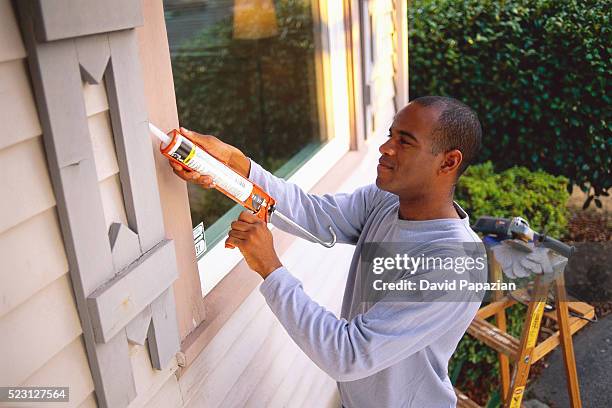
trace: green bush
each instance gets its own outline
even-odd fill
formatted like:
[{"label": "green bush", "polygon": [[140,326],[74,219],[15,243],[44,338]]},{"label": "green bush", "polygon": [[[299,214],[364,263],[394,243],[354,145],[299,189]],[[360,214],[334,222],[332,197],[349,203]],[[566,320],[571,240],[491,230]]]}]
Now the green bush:
[{"label": "green bush", "polygon": [[[469,213],[473,223],[479,216],[487,215],[505,217],[521,216],[527,220],[533,228],[539,231],[545,231],[553,237],[560,237],[564,234],[568,217],[566,206],[569,195],[566,189],[567,179],[562,176],[554,176],[541,171],[531,171],[524,167],[515,167],[496,173],[491,162],[470,166],[459,180],[455,194],[456,201]],[[449,365],[449,373],[453,374],[456,385],[461,389],[472,384],[477,384],[490,394],[498,387],[499,369],[497,353],[477,340],[466,334],[460,342]],[[520,337],[520,332],[526,307],[517,305],[507,310],[508,331],[516,337]]]},{"label": "green bush", "polygon": [[524,167],[514,167],[499,173],[494,172],[494,167],[490,161],[482,164],[470,166],[459,180],[455,194],[457,202],[467,211],[473,221],[484,215],[504,217],[508,218],[518,216],[525,218],[530,224],[530,226],[538,231],[544,231],[554,237],[560,237],[564,235],[568,220],[568,212],[566,206],[569,195],[566,189],[567,179],[562,176],[553,176],[541,170],[531,171]]},{"label": "green bush", "polygon": [[409,65],[411,98],[433,94],[454,96],[477,110],[483,126],[484,143],[481,161],[492,160],[498,170],[520,165],[568,177],[568,186],[575,184],[585,191],[594,191],[596,195],[603,194],[612,184],[611,168],[612,158],[611,62],[611,0],[411,0],[409,11]]}]

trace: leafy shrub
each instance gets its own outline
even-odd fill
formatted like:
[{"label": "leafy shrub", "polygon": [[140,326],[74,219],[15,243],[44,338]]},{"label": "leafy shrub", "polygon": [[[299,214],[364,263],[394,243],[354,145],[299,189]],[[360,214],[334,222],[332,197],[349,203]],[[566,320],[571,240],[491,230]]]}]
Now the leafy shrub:
[{"label": "leafy shrub", "polygon": [[482,161],[492,160],[497,170],[519,165],[567,176],[569,188],[575,183],[586,192],[593,189],[596,195],[603,194],[611,186],[612,142],[611,77],[611,0],[411,0],[409,11],[409,65],[411,98],[430,94],[449,95],[462,100],[477,111],[483,125],[484,137]]},{"label": "leafy shrub", "polygon": [[529,223],[531,227],[538,231],[544,231],[554,237],[560,237],[564,235],[568,220],[568,212],[565,206],[570,194],[566,191],[567,179],[562,176],[553,176],[541,170],[531,171],[524,167],[514,167],[499,173],[494,172],[494,167],[490,161],[482,164],[470,166],[459,180],[455,193],[457,201],[468,213],[473,221],[484,215],[496,216],[510,218],[516,216],[524,217]]}]

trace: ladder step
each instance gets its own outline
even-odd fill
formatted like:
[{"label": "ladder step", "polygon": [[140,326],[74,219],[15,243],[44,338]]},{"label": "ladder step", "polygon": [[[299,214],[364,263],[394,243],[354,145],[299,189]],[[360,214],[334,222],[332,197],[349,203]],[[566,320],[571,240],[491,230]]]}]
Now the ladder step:
[{"label": "ladder step", "polygon": [[456,388],[454,388],[457,398],[457,403],[456,407],[459,408],[482,408],[481,406],[477,404],[473,401],[466,395]]},{"label": "ladder step", "polygon": [[470,335],[483,342],[490,347],[508,356],[512,360],[516,360],[520,344],[518,339],[503,331],[502,331],[494,325],[479,317],[475,317],[467,331]]}]

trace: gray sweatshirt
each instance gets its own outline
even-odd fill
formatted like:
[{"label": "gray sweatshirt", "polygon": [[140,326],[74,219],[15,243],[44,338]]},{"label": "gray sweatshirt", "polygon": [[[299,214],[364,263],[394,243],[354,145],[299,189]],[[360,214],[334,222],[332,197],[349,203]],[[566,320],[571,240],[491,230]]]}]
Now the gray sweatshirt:
[{"label": "gray sweatshirt", "polygon": [[[470,229],[468,216],[459,206],[454,205],[462,219],[443,219],[423,221],[402,220],[398,217],[399,201],[397,196],[370,185],[359,188],[352,193],[317,196],[306,193],[296,186],[272,175],[256,163],[251,161],[250,179],[277,199],[279,210],[317,236],[329,237],[328,225],[332,225],[337,234],[338,242],[356,245],[346,284],[340,318],[313,301],[304,291],[300,282],[284,267],[280,267],[269,275],[259,288],[269,306],[294,341],[313,362],[337,381],[343,406],[348,408],[383,407],[443,408],[456,406],[456,397],[448,375],[448,361],[479,307],[480,302],[379,302],[372,304],[362,301],[358,288],[363,273],[360,260],[364,242],[391,242],[414,241],[435,243],[456,242],[480,242],[480,238]],[[272,218],[274,225],[289,232],[293,232],[287,225]]]}]

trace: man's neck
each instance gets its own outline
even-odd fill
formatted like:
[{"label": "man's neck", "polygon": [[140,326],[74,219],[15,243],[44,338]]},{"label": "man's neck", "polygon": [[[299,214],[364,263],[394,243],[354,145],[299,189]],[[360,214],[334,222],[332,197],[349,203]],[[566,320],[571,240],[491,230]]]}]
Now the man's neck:
[{"label": "man's neck", "polygon": [[445,219],[450,218],[460,219],[460,217],[455,208],[451,197],[445,200],[435,199],[427,199],[423,198],[419,199],[403,199],[400,197],[399,219],[418,221],[425,220]]}]

